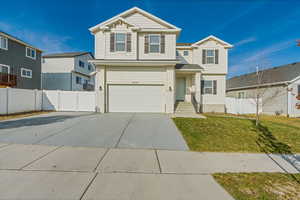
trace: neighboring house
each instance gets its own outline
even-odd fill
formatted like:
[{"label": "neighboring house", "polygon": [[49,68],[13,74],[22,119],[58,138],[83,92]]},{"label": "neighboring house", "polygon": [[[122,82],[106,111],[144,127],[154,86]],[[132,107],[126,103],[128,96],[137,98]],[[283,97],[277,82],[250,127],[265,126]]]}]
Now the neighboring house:
[{"label": "neighboring house", "polygon": [[0,31],[0,87],[11,87],[25,89],[41,89],[41,55],[42,51],[17,38],[10,35],[4,32]]},{"label": "neighboring house", "polygon": [[255,98],[256,94],[261,94],[262,98],[262,112],[266,114],[281,114],[291,116],[300,116],[300,99],[298,101],[297,97],[300,98],[300,66],[300,62],[299,62],[264,70],[260,72],[259,71],[261,79],[260,84],[258,84],[256,72],[235,77],[231,78],[227,81],[227,87],[226,91],[228,97],[245,98]]},{"label": "neighboring house", "polygon": [[43,89],[50,90],[60,90],[75,91],[90,90],[94,90],[95,81],[94,76],[95,69],[94,65],[88,62],[88,60],[94,59],[93,55],[89,52],[72,52],[68,53],[64,53],[44,55],[42,63],[42,78],[43,76],[42,85]]},{"label": "neighboring house", "polygon": [[96,82],[97,100],[99,112],[151,112],[174,113],[176,102],[183,101],[194,105],[197,112],[224,112],[225,106],[225,83],[227,71],[227,52],[231,45],[213,36],[210,36],[194,43],[182,44],[176,45],[181,29],[141,9],[134,7],[89,29],[95,38],[95,59],[90,61],[96,66]]}]

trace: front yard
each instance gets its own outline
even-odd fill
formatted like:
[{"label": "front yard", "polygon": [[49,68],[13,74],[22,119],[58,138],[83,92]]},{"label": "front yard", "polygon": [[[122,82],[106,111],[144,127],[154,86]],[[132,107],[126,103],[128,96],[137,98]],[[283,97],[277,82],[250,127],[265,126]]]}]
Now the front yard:
[{"label": "front yard", "polygon": [[216,180],[237,200],[293,200],[300,199],[300,174],[269,173],[227,173],[225,174],[215,174],[213,175]]},{"label": "front yard", "polygon": [[245,118],[237,118],[235,117],[211,114],[206,114],[207,119],[175,118],[174,121],[177,126],[181,131],[191,150],[195,151],[218,152],[246,152],[261,153],[265,152],[272,153],[300,153],[300,119],[296,119],[274,116],[261,116],[261,125],[257,128],[254,120]]}]

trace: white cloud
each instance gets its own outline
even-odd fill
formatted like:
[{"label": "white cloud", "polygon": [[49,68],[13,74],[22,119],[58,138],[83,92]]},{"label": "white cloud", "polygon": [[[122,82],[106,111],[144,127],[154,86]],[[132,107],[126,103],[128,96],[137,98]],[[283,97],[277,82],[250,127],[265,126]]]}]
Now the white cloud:
[{"label": "white cloud", "polygon": [[2,22],[0,22],[0,30],[2,30],[36,47],[44,51],[44,53],[55,53],[69,51],[77,51],[79,50],[72,47],[71,47],[66,44],[66,43],[73,38],[70,38],[72,37],[59,35],[47,32],[28,30],[30,29],[23,28]]},{"label": "white cloud", "polygon": [[241,46],[248,43],[255,42],[257,39],[254,37],[250,37],[239,41],[234,44],[234,48],[235,47]]},{"label": "white cloud", "polygon": [[260,50],[256,51],[250,56],[245,59],[244,58],[244,62],[248,62],[259,61],[261,59],[265,59],[275,53],[291,47],[294,45],[295,45],[295,40],[288,40],[290,41],[286,41],[279,43],[277,43],[271,46],[264,48]]},{"label": "white cloud", "polygon": [[262,69],[264,69],[272,67],[271,62],[272,64],[272,60],[270,57],[276,53],[294,46],[295,44],[294,39],[286,41],[277,43],[273,45],[254,51],[243,56],[239,56],[231,59],[236,61],[237,59],[238,61],[239,62],[235,62],[233,65],[229,66],[229,70],[230,76],[243,74],[255,71],[257,64]]}]

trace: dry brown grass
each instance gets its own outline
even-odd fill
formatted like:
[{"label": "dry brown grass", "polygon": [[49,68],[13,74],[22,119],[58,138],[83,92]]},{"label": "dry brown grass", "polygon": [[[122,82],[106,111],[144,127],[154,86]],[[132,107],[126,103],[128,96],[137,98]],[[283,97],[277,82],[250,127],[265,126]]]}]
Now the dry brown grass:
[{"label": "dry brown grass", "polygon": [[44,114],[49,113],[49,111],[35,111],[37,112],[32,112],[20,113],[5,115],[0,115],[0,121],[2,120],[6,120],[11,119],[20,118],[32,116]]}]

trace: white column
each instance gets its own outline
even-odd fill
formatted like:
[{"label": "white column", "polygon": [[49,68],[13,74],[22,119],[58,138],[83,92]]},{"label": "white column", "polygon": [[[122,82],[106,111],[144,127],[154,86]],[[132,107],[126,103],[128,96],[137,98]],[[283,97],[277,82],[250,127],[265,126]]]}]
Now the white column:
[{"label": "white column", "polygon": [[174,113],[175,97],[175,70],[174,66],[168,66],[166,71],[167,71],[165,90],[166,90],[165,102],[166,106],[166,113]]},{"label": "white column", "polygon": [[197,111],[200,112],[201,100],[201,74],[200,72],[196,72],[195,77],[195,98],[197,102]]},{"label": "white column", "polygon": [[96,101],[96,112],[104,113],[105,111],[105,75],[105,66],[98,66],[100,65],[96,66],[96,72],[97,72],[95,76],[95,83]]}]

